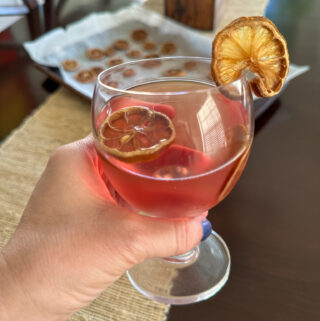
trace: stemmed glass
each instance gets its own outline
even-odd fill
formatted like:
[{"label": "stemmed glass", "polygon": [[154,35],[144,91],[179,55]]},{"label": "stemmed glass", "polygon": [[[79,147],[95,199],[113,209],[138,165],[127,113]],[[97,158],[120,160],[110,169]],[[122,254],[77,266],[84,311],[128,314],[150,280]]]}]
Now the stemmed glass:
[{"label": "stemmed glass", "polygon": [[[210,209],[227,196],[238,180],[247,161],[253,137],[253,116],[252,97],[245,75],[228,85],[216,86],[210,75],[210,59],[195,57],[164,57],[155,59],[139,60],[122,64],[103,71],[97,78],[92,105],[92,123],[96,149],[118,198],[135,211],[145,215],[170,219],[192,218]],[[230,269],[230,256],[227,246],[219,235],[212,230],[211,236],[187,253],[167,258],[154,258],[146,260],[128,271],[128,277],[135,288],[148,297],[161,302],[172,304],[186,304],[201,301],[214,295],[227,281]],[[123,114],[126,128],[144,134],[147,140],[154,134],[152,125],[159,114],[171,119],[175,132],[174,141],[154,158],[132,162],[126,162],[107,153],[106,146],[111,143],[104,135],[104,127],[109,116],[124,108]],[[130,114],[131,106],[147,109],[150,113],[148,122],[139,123],[139,118]],[[121,142],[128,139],[127,133],[122,133]]]}]

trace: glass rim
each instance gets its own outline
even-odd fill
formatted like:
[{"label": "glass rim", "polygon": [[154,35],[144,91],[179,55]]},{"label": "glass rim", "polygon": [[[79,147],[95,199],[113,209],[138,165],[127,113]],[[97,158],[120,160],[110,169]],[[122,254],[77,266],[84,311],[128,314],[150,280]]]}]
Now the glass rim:
[{"label": "glass rim", "polygon": [[[212,88],[219,90],[219,88],[224,88],[232,85],[238,82],[246,79],[246,75],[242,71],[240,77],[233,81],[227,84],[219,85],[213,83],[211,88],[200,89],[189,91],[167,92],[153,92],[137,91],[129,89],[121,89],[110,86],[104,83],[101,78],[107,73],[118,68],[124,68],[124,67],[149,61],[149,62],[153,61],[176,60],[194,60],[203,61],[207,62],[211,64],[212,59],[208,57],[186,56],[173,56],[171,57],[166,57],[152,58],[142,59],[131,61],[126,62],[106,69],[99,74],[96,81],[96,87],[98,83],[98,85],[119,94],[127,94],[147,96],[168,95],[183,95],[183,94],[207,92],[212,90]],[[184,80],[184,77],[164,77],[163,81]],[[188,81],[187,77],[185,81]],[[192,79],[189,80],[192,81]]]}]

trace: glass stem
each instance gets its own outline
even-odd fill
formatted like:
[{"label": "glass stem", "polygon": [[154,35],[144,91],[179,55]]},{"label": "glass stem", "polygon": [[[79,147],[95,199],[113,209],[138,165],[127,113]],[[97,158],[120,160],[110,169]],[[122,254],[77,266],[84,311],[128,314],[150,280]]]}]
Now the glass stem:
[{"label": "glass stem", "polygon": [[199,255],[199,248],[198,246],[183,254],[164,258],[165,261],[172,264],[183,265],[188,265],[196,261]]}]

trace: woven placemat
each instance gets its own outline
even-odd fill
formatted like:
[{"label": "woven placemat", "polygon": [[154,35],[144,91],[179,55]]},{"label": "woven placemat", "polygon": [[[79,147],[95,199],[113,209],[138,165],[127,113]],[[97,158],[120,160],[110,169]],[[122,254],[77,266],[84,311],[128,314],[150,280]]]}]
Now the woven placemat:
[{"label": "woven placemat", "polygon": [[[36,183],[45,167],[51,152],[59,146],[86,136],[90,131],[90,104],[64,88],[61,88],[55,93],[26,120],[20,128],[13,132],[0,148],[0,249],[4,246],[17,226],[24,208]],[[126,276],[124,276],[111,286],[89,306],[75,314],[70,320],[75,321],[121,321],[132,321],[136,320],[143,321],[159,321],[166,320],[170,305],[160,304],[145,298],[136,291],[130,284]],[[268,0],[226,0],[225,14],[221,21],[221,26],[237,17],[244,15],[262,15]],[[152,0],[147,2],[149,8],[153,9],[162,8],[162,0]]]},{"label": "woven placemat", "polygon": [[[55,93],[17,130],[4,142],[0,149],[0,248],[7,242],[15,229],[31,193],[44,168],[52,150],[63,144],[85,137],[90,131],[90,107],[89,103],[76,96],[66,89],[62,88]],[[117,321],[131,321],[135,320],[144,321],[165,321],[169,306],[157,303],[142,296],[132,287],[125,275],[111,286],[89,306],[75,314],[70,320],[75,321],[100,321],[104,320]]]}]

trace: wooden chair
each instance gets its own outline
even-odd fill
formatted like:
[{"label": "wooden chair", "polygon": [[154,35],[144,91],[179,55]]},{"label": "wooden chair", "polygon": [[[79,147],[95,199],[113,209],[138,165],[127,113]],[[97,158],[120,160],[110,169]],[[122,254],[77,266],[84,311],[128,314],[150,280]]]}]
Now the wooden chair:
[{"label": "wooden chair", "polygon": [[27,18],[30,34],[31,39],[34,39],[40,36],[44,31],[43,27],[44,23],[41,5],[37,0],[23,0],[23,5],[9,6],[0,6],[0,16],[14,16],[19,15],[26,16]]}]

